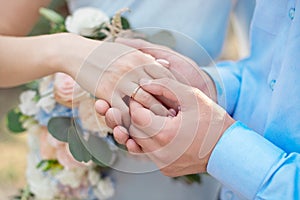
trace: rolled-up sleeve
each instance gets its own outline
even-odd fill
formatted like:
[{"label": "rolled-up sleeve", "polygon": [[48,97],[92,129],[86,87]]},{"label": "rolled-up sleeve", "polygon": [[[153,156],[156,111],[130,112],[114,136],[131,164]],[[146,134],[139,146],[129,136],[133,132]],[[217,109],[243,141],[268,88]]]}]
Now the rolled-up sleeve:
[{"label": "rolled-up sleeve", "polygon": [[214,177],[230,189],[249,199],[300,199],[300,176],[299,172],[300,164],[300,157],[298,153],[294,153],[288,154],[255,132],[249,129],[243,124],[240,122],[236,122],[223,134],[213,151],[209,160],[207,169],[208,173]]}]

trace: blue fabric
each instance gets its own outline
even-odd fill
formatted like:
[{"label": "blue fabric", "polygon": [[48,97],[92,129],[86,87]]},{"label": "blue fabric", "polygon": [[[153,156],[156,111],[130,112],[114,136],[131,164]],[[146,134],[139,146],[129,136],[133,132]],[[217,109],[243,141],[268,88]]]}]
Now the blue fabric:
[{"label": "blue fabric", "polygon": [[251,31],[251,53],[250,57],[237,63],[221,63],[216,69],[219,77],[215,78],[217,73],[211,73],[218,86],[218,101],[238,122],[232,125],[223,135],[213,151],[208,164],[208,172],[225,185],[229,189],[223,189],[221,193],[221,199],[240,199],[244,198],[251,199],[300,199],[300,122],[300,86],[297,82],[300,74],[299,60],[300,56],[300,0],[257,0]]},{"label": "blue fabric", "polygon": [[[220,54],[226,34],[227,27],[229,19],[229,14],[232,8],[232,0],[210,0],[209,2],[205,0],[191,0],[187,1],[177,0],[98,0],[67,0],[70,10],[73,11],[84,6],[92,6],[100,9],[110,16],[114,15],[116,11],[122,8],[127,7],[131,9],[131,12],[124,15],[130,22],[133,28],[138,28],[153,27],[173,30],[173,31],[182,33],[195,41],[199,44],[207,51],[211,58],[206,55],[201,56],[199,52],[198,55],[187,55],[200,62],[197,64],[208,65],[212,58],[216,58]],[[185,39],[179,38],[174,49],[184,54],[188,51],[193,52],[199,51],[199,48],[192,49],[191,45],[185,43],[191,42]]]}]

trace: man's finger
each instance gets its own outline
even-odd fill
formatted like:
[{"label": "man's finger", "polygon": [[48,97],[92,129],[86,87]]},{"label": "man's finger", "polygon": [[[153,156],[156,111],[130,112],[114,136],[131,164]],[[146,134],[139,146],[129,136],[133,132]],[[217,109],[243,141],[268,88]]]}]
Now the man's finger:
[{"label": "man's finger", "polygon": [[133,139],[129,139],[126,143],[126,146],[128,150],[131,154],[142,154],[143,152],[141,148]]},{"label": "man's finger", "polygon": [[150,137],[144,133],[144,130],[141,130],[136,127],[133,125],[131,125],[129,129],[130,134],[133,140],[140,146],[143,151],[143,152],[148,153],[152,152],[160,148],[160,146]]},{"label": "man's finger", "polygon": [[[192,94],[195,88],[189,86],[181,83],[178,81],[171,79],[167,78],[163,78],[161,79],[152,80],[142,79],[140,80],[140,84],[143,89],[151,94],[156,95],[162,96],[170,100],[174,101],[178,101],[178,97],[187,95]],[[200,89],[199,92],[201,93]]]},{"label": "man's finger", "polygon": [[164,129],[170,118],[156,115],[151,111],[150,110],[145,108],[140,104],[137,102],[132,100],[131,102],[130,100],[130,105],[131,123],[137,128],[141,130],[145,133],[145,137],[153,137],[158,134],[160,133],[160,131]]}]

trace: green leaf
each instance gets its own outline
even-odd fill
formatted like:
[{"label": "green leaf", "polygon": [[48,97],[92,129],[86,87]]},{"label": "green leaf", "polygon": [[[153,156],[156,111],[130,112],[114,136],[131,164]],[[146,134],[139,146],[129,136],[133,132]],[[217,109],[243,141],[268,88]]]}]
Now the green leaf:
[{"label": "green leaf", "polygon": [[92,161],[97,165],[101,167],[105,167],[108,165],[105,165],[101,162],[95,158],[93,157],[92,156]]},{"label": "green leaf", "polygon": [[33,90],[38,92],[39,88],[39,81],[37,80],[35,81],[33,81],[28,83],[24,85],[26,89]]},{"label": "green leaf", "polygon": [[75,159],[80,162],[87,162],[91,160],[92,158],[90,154],[87,150],[83,144],[79,135],[82,133],[78,133],[78,132],[74,126],[73,126],[69,128],[68,135],[68,139],[69,147],[70,151]]},{"label": "green leaf", "polygon": [[96,163],[100,163],[103,165],[110,166],[112,163],[114,155],[107,142],[102,139],[102,138],[92,135],[91,134],[87,142],[87,149],[93,157],[94,159],[92,160],[96,161],[95,160],[99,161]]},{"label": "green leaf", "polygon": [[75,125],[78,135],[78,136],[88,152],[90,153],[91,157],[92,160],[97,164],[101,166],[110,166],[112,163],[114,156],[114,155],[107,142],[103,139],[99,137],[93,135],[89,135],[89,137],[88,141],[85,140],[80,132],[81,132],[81,127],[76,123],[73,124]]},{"label": "green leaf", "polygon": [[21,133],[25,131],[27,130],[23,128],[22,124],[20,119],[21,119],[23,115],[22,114],[22,113],[17,111],[17,109],[12,109],[14,110],[10,110],[7,115],[6,119],[7,123],[7,127],[11,132],[16,133]]},{"label": "green leaf", "polygon": [[71,124],[72,118],[68,117],[53,117],[55,118],[51,118],[48,123],[48,130],[51,135],[58,140],[64,142],[68,142],[68,131],[71,126]]},{"label": "green leaf", "polygon": [[54,171],[59,171],[63,169],[64,167],[57,161],[59,160],[44,160],[40,161],[37,165],[36,168],[40,169],[45,172],[50,171],[50,170],[56,172]]},{"label": "green leaf", "polygon": [[62,16],[56,12],[50,9],[46,8],[40,8],[39,11],[40,15],[41,15],[51,22],[55,23],[56,24],[64,24],[64,20],[63,16]]},{"label": "green leaf", "polygon": [[124,30],[129,29],[130,29],[130,23],[129,22],[125,17],[121,16],[121,21],[122,27]]}]

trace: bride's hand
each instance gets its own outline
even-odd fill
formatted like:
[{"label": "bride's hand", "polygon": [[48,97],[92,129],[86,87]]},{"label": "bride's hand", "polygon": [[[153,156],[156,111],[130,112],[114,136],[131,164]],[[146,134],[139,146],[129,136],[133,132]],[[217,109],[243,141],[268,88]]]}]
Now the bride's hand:
[{"label": "bride's hand", "polygon": [[151,109],[155,113],[159,115],[168,115],[169,111],[152,96],[146,92],[141,87],[140,89],[138,83],[141,78],[152,79],[152,76],[147,72],[150,71],[154,76],[174,78],[170,72],[164,67],[159,64],[152,56],[145,54],[138,50],[118,43],[102,42],[87,39],[77,36],[69,34],[65,34],[65,40],[61,42],[64,43],[66,48],[61,49],[61,58],[59,63],[64,71],[69,74],[85,89],[98,98],[100,98],[108,102],[110,106],[119,110],[122,116],[120,122],[126,126],[129,126],[130,120],[128,105],[128,100],[133,94],[139,88],[137,95],[133,98],[144,106]]},{"label": "bride's hand", "polygon": [[[202,92],[215,101],[216,101],[216,91],[215,86],[213,82],[209,76],[203,71],[199,67],[194,61],[172,50],[167,47],[155,44],[150,43],[146,41],[138,39],[130,39],[118,38],[116,42],[130,46],[150,55],[154,57],[156,61],[160,63],[168,69],[176,78],[178,80],[183,83],[197,88],[201,90]],[[107,125],[113,128],[118,125],[122,125],[121,120],[120,112],[116,109],[110,109],[108,103],[102,100],[98,100],[95,105],[96,111],[100,114],[106,116]],[[158,99],[169,107],[173,108],[177,106],[175,106],[163,97],[157,97]],[[143,99],[141,99],[137,102],[143,102]],[[118,134],[116,132],[115,136],[118,138]],[[148,73],[152,74],[151,69]],[[115,130],[118,132],[118,129]]]}]

